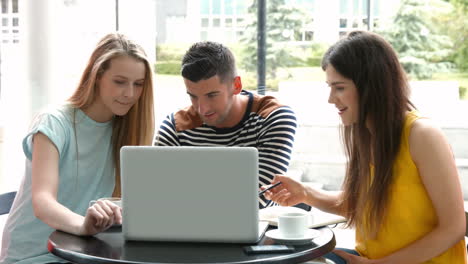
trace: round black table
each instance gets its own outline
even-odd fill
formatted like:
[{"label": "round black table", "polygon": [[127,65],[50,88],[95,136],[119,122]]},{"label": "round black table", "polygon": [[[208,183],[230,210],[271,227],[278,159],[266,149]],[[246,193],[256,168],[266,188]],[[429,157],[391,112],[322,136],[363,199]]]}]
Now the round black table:
[{"label": "round black table", "polygon": [[[243,250],[244,244],[210,243],[153,242],[139,241],[124,241],[121,229],[117,227],[96,235],[88,237],[81,237],[58,231],[53,232],[49,237],[48,244],[48,251],[63,259],[76,263],[130,263],[134,264],[161,263],[301,263],[319,257],[333,250],[336,244],[334,233],[329,227],[323,227],[318,230],[322,233],[308,244],[300,245],[294,245],[295,249],[294,253],[262,254],[247,255]],[[278,244],[273,240],[264,236],[257,245],[267,245]]]}]

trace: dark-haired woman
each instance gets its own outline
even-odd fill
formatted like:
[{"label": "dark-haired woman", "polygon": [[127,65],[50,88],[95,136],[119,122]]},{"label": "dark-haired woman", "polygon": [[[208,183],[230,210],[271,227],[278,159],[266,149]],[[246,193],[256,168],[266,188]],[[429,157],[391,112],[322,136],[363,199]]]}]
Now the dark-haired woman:
[{"label": "dark-haired woman", "polygon": [[330,90],[329,103],[335,105],[343,123],[342,134],[348,163],[342,192],[327,192],[307,187],[285,176],[277,175],[272,185],[280,180],[283,184],[266,193],[266,197],[282,205],[288,206],[304,202],[325,211],[345,216],[348,225],[356,228],[356,250],[337,250],[326,256],[338,263],[441,263],[467,263],[467,254],[464,240],[465,222],[462,193],[456,166],[450,146],[440,129],[418,112],[408,98],[408,84],[405,74],[391,45],[381,37],[373,33],[358,31],[352,33],[332,46],[325,54],[322,63]]}]

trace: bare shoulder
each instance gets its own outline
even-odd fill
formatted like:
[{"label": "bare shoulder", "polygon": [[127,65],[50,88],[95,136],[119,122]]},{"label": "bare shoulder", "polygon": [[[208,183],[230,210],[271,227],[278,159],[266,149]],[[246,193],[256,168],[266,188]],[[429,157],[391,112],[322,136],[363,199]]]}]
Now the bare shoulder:
[{"label": "bare shoulder", "polygon": [[413,124],[410,131],[409,140],[410,150],[411,154],[416,161],[430,153],[434,154],[434,152],[443,153],[447,151],[451,152],[450,147],[443,132],[439,126],[435,124],[432,120],[428,119],[417,119]]},{"label": "bare shoulder", "polygon": [[419,139],[426,140],[433,138],[444,137],[444,135],[440,127],[431,120],[430,119],[426,119],[422,118],[424,119],[419,119],[413,122],[410,132],[410,142],[414,141]]}]

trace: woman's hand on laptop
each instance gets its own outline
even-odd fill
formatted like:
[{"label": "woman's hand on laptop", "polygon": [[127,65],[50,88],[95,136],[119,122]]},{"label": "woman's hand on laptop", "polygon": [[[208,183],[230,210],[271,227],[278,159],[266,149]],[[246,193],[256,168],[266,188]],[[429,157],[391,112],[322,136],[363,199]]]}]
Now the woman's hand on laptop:
[{"label": "woman's hand on laptop", "polygon": [[113,225],[122,223],[122,212],[120,207],[110,201],[106,200],[102,200],[95,203],[87,209],[84,221],[81,229],[80,235],[93,235],[98,233],[104,231]]}]

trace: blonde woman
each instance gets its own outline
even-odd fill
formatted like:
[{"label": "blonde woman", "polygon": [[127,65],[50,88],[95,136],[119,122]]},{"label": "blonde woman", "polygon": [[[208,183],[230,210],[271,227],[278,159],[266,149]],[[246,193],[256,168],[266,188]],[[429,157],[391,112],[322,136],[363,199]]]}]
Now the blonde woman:
[{"label": "blonde woman", "polygon": [[88,208],[89,202],[100,197],[120,196],[119,154],[123,145],[150,145],[154,130],[153,95],[152,71],[143,49],[137,44],[120,34],[108,34],[100,41],[91,56],[77,88],[66,104],[59,108],[43,113],[37,117],[32,126],[31,130],[23,140],[23,149],[26,156],[26,173],[15,200],[4,229],[0,262],[5,264],[10,263],[52,263],[61,261],[47,252],[47,239],[52,230],[59,230],[77,235],[93,235],[107,229],[115,223],[121,223],[122,219],[121,209],[113,203],[106,201],[96,203]]}]

